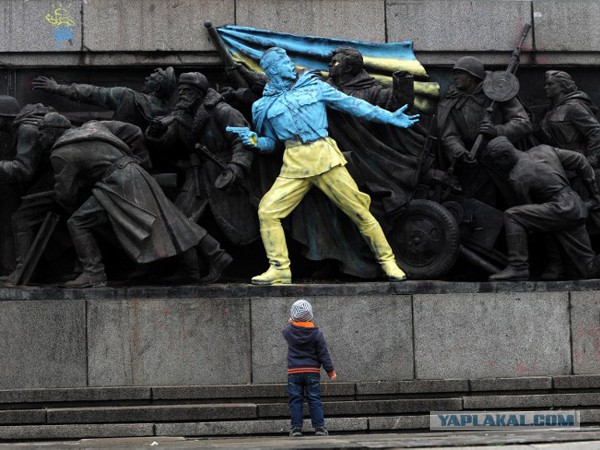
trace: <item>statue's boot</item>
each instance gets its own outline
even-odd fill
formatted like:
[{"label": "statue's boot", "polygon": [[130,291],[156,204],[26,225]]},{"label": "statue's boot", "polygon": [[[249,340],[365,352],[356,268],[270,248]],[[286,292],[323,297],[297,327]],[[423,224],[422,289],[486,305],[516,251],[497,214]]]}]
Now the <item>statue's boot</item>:
[{"label": "statue's boot", "polygon": [[23,269],[23,265],[26,257],[33,243],[35,237],[33,231],[27,231],[25,232],[19,232],[14,235],[15,242],[16,264],[15,270],[9,275],[5,283],[6,287],[12,287],[16,286],[17,278],[20,273]]},{"label": "statue's boot", "polygon": [[268,270],[262,274],[252,278],[252,284],[259,285],[272,285],[291,284],[292,280],[290,267],[290,263],[284,230],[279,223],[269,226],[261,225],[261,236],[270,266]]},{"label": "statue's boot", "polygon": [[162,283],[171,284],[176,284],[197,283],[200,279],[197,250],[195,247],[189,249],[180,255],[179,256],[179,265],[175,273],[161,280]]},{"label": "statue's boot", "polygon": [[540,280],[545,281],[555,281],[563,278],[565,272],[562,259],[558,245],[558,242],[554,236],[549,235],[546,240],[546,266],[540,276]]},{"label": "statue's boot", "polygon": [[554,281],[562,279],[564,276],[564,269],[559,247],[555,238],[552,236],[546,240],[546,259],[547,263],[544,270],[540,276],[540,280],[545,281]]},{"label": "statue's boot", "polygon": [[564,278],[564,271],[562,261],[550,261],[546,266],[543,272],[540,276],[540,280],[545,281],[555,281],[560,280]]},{"label": "statue's boot", "polygon": [[390,281],[403,281],[407,279],[405,272],[397,266],[395,257],[379,223],[375,222],[371,227],[360,230],[385,274]]},{"label": "statue's boot", "polygon": [[523,281],[529,279],[528,248],[527,236],[524,231],[519,233],[507,234],[506,238],[508,249],[508,266],[503,270],[489,277],[489,281]]},{"label": "statue's boot", "polygon": [[76,234],[72,234],[72,239],[76,253],[83,267],[83,272],[75,279],[64,284],[64,287],[75,288],[102,287],[106,285],[107,279],[102,261],[102,257],[96,241],[91,233],[87,231],[80,231]]},{"label": "statue's boot", "polygon": [[225,250],[221,248],[220,243],[210,235],[206,234],[199,243],[197,248],[207,257],[209,269],[208,273],[199,279],[198,281],[203,284],[214,283],[220,280],[226,268],[233,262],[233,258]]},{"label": "statue's boot", "polygon": [[589,267],[588,272],[588,278],[593,279],[595,279],[600,278],[600,255],[597,255],[592,261]]}]

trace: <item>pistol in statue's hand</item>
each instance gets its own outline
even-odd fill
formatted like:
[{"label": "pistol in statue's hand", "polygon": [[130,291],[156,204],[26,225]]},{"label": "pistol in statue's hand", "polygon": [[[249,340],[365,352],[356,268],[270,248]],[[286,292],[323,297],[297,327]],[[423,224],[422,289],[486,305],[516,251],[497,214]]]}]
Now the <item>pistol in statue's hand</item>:
[{"label": "pistol in statue's hand", "polygon": [[32,82],[32,86],[34,90],[42,90],[52,92],[58,88],[58,84],[53,78],[44,76],[40,76],[35,78],[34,78]]},{"label": "pistol in statue's hand", "polygon": [[239,127],[227,126],[225,131],[237,134],[244,145],[248,147],[254,148],[258,148],[258,137],[256,133],[252,131],[247,127]]},{"label": "pistol in statue's hand", "polygon": [[394,119],[392,124],[398,127],[403,128],[407,128],[418,122],[420,115],[418,114],[412,115],[408,115],[403,112],[408,108],[408,105],[404,105],[393,113]]}]

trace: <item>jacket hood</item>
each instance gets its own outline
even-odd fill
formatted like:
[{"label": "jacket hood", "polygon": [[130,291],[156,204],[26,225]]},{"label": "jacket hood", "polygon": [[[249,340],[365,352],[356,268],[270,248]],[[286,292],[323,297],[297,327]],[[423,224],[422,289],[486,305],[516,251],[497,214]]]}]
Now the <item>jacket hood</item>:
[{"label": "jacket hood", "polygon": [[589,96],[585,93],[581,91],[574,91],[564,96],[560,104],[562,104],[578,102],[583,104],[595,114],[599,110],[593,103]]},{"label": "jacket hood", "polygon": [[284,333],[285,338],[290,342],[299,345],[307,344],[315,339],[319,331],[319,327],[310,328],[306,327],[302,327],[292,324],[290,326],[285,328]]}]

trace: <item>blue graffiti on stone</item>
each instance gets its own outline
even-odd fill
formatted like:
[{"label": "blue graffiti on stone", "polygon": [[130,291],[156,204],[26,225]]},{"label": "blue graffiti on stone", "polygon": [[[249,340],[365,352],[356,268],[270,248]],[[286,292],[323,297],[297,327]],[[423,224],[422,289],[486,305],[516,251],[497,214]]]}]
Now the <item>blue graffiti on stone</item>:
[{"label": "blue graffiti on stone", "polygon": [[62,26],[55,28],[54,33],[55,39],[58,41],[67,41],[72,40],[74,35],[72,27]]}]

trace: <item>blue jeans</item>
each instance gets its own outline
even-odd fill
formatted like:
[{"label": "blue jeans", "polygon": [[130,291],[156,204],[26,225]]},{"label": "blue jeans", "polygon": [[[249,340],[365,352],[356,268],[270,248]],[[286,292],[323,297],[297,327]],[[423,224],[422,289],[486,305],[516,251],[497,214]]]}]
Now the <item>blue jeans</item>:
[{"label": "blue jeans", "polygon": [[297,374],[288,375],[288,392],[291,421],[291,428],[297,428],[302,429],[303,425],[303,407],[304,397],[306,396],[308,402],[311,421],[313,428],[325,427],[324,415],[320,397],[320,374],[314,373],[299,373]]}]

